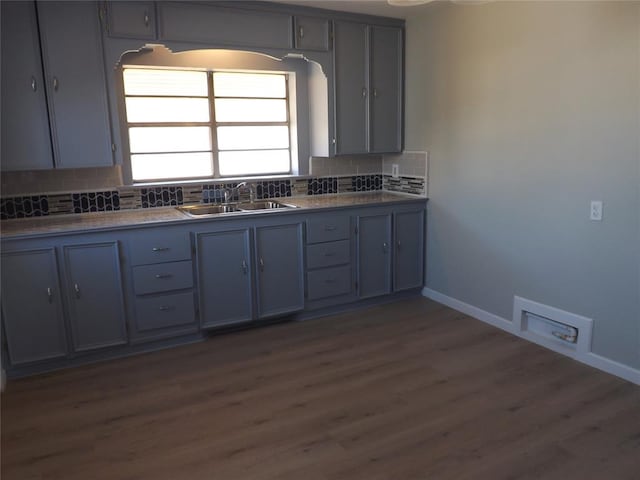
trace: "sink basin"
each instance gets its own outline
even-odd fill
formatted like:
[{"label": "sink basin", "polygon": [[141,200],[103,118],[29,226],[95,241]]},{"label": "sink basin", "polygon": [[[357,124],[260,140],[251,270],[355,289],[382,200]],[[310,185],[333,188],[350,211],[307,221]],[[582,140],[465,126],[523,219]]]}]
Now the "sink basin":
[{"label": "sink basin", "polygon": [[257,202],[247,202],[238,204],[237,207],[241,210],[247,211],[260,210],[276,209],[287,208],[297,208],[294,206],[272,201],[261,201]]},{"label": "sink basin", "polygon": [[241,211],[234,205],[214,204],[199,204],[197,205],[193,205],[176,207],[178,210],[190,216],[196,217],[200,216],[229,213]]}]

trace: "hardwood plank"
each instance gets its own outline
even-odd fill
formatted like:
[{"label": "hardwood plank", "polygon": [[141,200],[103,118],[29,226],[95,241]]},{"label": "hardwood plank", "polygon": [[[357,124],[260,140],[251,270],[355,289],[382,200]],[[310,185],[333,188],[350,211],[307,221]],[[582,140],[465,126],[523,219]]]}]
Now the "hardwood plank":
[{"label": "hardwood plank", "polygon": [[290,323],[216,336],[202,343],[10,382],[2,398],[2,479],[188,479],[323,480],[344,479],[573,479],[637,479],[640,468],[640,388],[510,335],[429,300],[420,298],[301,323]]}]

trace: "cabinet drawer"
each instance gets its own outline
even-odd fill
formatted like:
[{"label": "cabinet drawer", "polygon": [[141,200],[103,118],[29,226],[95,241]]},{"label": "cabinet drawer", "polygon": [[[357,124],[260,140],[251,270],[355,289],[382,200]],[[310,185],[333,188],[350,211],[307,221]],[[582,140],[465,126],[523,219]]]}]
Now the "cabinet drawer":
[{"label": "cabinet drawer", "polygon": [[139,332],[195,323],[195,314],[194,297],[192,291],[183,293],[141,298],[136,298],[136,319],[137,329]]},{"label": "cabinet drawer", "polygon": [[173,262],[154,265],[136,266],[133,270],[134,288],[137,295],[190,288],[193,286],[192,261],[182,261],[180,262]]},{"label": "cabinet drawer", "polygon": [[321,215],[312,217],[307,220],[307,243],[312,243],[327,242],[337,240],[348,239],[350,235],[350,217],[345,215],[343,216],[329,215],[327,216]]},{"label": "cabinet drawer", "polygon": [[140,265],[164,262],[168,262],[191,259],[191,255],[190,240],[188,232],[181,231],[171,232],[164,231],[148,230],[132,239],[130,245],[130,256],[132,265]]},{"label": "cabinet drawer", "polygon": [[329,51],[329,20],[325,18],[306,17],[297,15],[294,19],[295,37],[295,49]]},{"label": "cabinet drawer", "polygon": [[314,300],[351,293],[351,269],[349,265],[339,267],[336,267],[308,272],[307,276],[308,288],[308,300]]},{"label": "cabinet drawer", "polygon": [[307,248],[307,268],[310,269],[344,264],[349,262],[350,258],[349,240],[342,240],[340,241],[309,245]]}]

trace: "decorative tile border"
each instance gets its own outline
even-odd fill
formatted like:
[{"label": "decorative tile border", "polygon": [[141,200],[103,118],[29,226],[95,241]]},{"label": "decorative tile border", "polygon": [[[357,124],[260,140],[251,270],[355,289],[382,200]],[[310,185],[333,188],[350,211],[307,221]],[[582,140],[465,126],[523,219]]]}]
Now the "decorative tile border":
[{"label": "decorative tile border", "polygon": [[[10,219],[52,215],[137,209],[200,203],[223,203],[225,189],[235,189],[232,201],[250,201],[250,190],[248,186],[237,189],[238,182],[216,182],[216,183],[155,187],[120,187],[115,189],[101,191],[13,197],[0,200],[0,219]],[[322,177],[308,177],[250,182],[257,200],[286,197],[386,190],[425,196],[426,190],[425,178],[405,176],[397,178],[381,174],[368,174]]]}]

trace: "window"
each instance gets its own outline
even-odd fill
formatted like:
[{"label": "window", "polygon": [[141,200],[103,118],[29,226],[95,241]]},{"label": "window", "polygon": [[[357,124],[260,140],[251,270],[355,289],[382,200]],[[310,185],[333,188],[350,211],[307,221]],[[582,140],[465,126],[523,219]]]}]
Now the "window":
[{"label": "window", "polygon": [[291,173],[290,125],[287,74],[278,73],[209,72],[205,71],[126,67],[123,71],[126,117],[129,140],[132,180],[137,182]]}]

